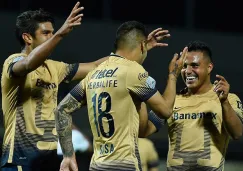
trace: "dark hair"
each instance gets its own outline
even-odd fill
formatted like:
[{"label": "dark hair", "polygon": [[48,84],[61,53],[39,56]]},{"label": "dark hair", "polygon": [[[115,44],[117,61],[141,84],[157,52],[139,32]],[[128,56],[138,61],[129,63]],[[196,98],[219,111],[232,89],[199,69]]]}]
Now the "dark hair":
[{"label": "dark hair", "polygon": [[40,10],[30,11],[26,11],[22,13],[17,17],[16,22],[16,26],[15,33],[18,41],[20,42],[21,48],[24,48],[25,44],[24,40],[22,38],[22,34],[24,33],[28,33],[32,36],[35,37],[35,32],[38,28],[38,24],[42,22],[51,22],[54,26],[54,19],[51,15],[51,14],[47,12],[42,9],[38,9]]},{"label": "dark hair", "polygon": [[209,46],[205,43],[201,41],[193,41],[191,42],[187,45],[188,49],[188,52],[195,51],[200,51],[204,53],[204,56],[205,54],[208,58],[209,57],[211,63],[212,61],[212,52]]},{"label": "dark hair", "polygon": [[122,46],[127,45],[129,46],[130,44],[130,47],[136,44],[140,40],[143,38],[146,38],[148,34],[147,31],[146,27],[141,23],[136,21],[130,21],[123,23],[117,30],[116,35],[116,39],[114,45],[115,50],[116,50]]}]

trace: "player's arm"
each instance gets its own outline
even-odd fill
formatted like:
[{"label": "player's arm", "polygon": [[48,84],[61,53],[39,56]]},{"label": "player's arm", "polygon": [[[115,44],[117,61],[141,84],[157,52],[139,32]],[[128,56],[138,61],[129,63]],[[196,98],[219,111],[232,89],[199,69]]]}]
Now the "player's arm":
[{"label": "player's arm", "polygon": [[78,69],[72,80],[72,81],[75,80],[80,80],[84,78],[85,78],[85,77],[88,73],[94,69],[100,64],[106,60],[108,59],[108,57],[104,57],[100,59],[93,62],[85,63],[79,63]]},{"label": "player's arm", "polygon": [[159,161],[159,159],[157,151],[152,141],[148,139],[148,143],[146,148],[148,148],[147,161],[148,171],[158,171]]},{"label": "player's arm", "polygon": [[226,129],[230,136],[235,140],[239,139],[242,135],[243,131],[243,111],[242,104],[239,98],[235,95],[229,95],[229,92],[230,86],[224,77],[220,75],[215,76],[221,80],[217,81],[216,81],[214,90],[217,94],[221,103],[222,109],[223,122]]},{"label": "player's arm", "polygon": [[10,67],[12,75],[17,76],[25,76],[25,75],[39,67],[46,59],[51,53],[57,45],[63,38],[66,35],[75,27],[81,24],[81,21],[83,14],[78,14],[83,8],[84,7],[79,7],[79,1],[74,7],[71,12],[69,16],[64,23],[60,29],[48,40],[34,49],[28,56],[14,63],[12,63],[11,67]]},{"label": "player's arm", "polygon": [[172,114],[172,112],[175,100],[176,92],[176,85],[177,79],[183,66],[183,63],[185,59],[187,51],[187,47],[186,47],[181,54],[181,56],[178,60],[178,54],[175,54],[174,57],[170,63],[169,68],[169,74],[167,84],[164,92],[162,96],[158,91],[154,94],[154,95],[147,99],[146,104],[148,104],[154,113],[156,113],[160,118],[164,119],[168,119]]},{"label": "player's arm", "polygon": [[162,125],[164,125],[165,121],[165,120],[158,117],[153,111],[147,112],[146,104],[143,102],[139,111],[139,138],[144,138],[154,133],[159,131]]},{"label": "player's arm", "polygon": [[56,127],[59,139],[60,144],[63,154],[64,158],[62,162],[60,170],[61,169],[63,169],[71,167],[75,170],[78,170],[77,167],[73,145],[72,140],[72,118],[71,114],[86,104],[85,83],[84,85],[85,80],[86,79],[84,79],[70,91],[70,92],[59,104],[55,111],[55,117]]}]

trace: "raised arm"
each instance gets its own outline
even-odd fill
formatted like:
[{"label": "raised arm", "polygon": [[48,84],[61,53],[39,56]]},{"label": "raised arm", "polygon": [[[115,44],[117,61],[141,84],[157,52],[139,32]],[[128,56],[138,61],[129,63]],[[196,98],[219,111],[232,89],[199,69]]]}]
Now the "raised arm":
[{"label": "raised arm", "polygon": [[146,102],[150,107],[160,118],[164,119],[168,119],[172,114],[172,112],[175,100],[176,92],[176,85],[177,79],[183,66],[183,63],[185,59],[187,52],[187,46],[183,51],[179,59],[178,58],[178,54],[175,54],[169,66],[169,74],[168,78],[167,85],[163,94],[162,96],[158,91],[152,96]]},{"label": "raised arm", "polygon": [[233,94],[229,94],[230,85],[228,83],[224,77],[220,75],[215,76],[221,80],[215,82],[216,84],[214,90],[217,94],[221,103],[222,109],[223,122],[226,129],[230,136],[235,140],[239,139],[242,136],[243,132],[243,111],[242,104],[240,100],[237,96]]},{"label": "raised arm", "polygon": [[77,14],[84,9],[82,8],[84,7],[79,7],[80,3],[78,1],[72,10],[69,16],[66,20],[62,26],[52,37],[42,44],[38,46],[26,57],[16,62],[11,66],[12,74],[16,76],[24,76],[30,72],[34,70],[43,64],[43,63],[52,52],[57,45],[63,38],[66,35],[74,29],[72,28],[81,25],[81,21],[83,14]]}]

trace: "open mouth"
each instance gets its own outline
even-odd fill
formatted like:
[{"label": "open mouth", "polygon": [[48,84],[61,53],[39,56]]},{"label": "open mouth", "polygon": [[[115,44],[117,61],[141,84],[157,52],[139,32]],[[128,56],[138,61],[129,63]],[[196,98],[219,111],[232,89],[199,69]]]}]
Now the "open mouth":
[{"label": "open mouth", "polygon": [[198,77],[194,76],[186,76],[186,82],[188,83],[192,83],[198,79]]}]

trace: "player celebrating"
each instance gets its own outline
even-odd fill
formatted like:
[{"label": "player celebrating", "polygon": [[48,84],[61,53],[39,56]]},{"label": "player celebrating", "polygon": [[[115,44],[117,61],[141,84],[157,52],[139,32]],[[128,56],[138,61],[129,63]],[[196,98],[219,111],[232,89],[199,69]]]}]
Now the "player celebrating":
[{"label": "player celebrating", "polygon": [[85,79],[80,82],[60,103],[56,111],[56,125],[64,157],[63,161],[61,165],[61,170],[65,171],[70,169],[76,171],[77,169],[73,147],[72,143],[71,132],[72,119],[70,114],[79,108],[87,104],[89,119],[94,139],[94,152],[89,170],[135,171],[142,170],[140,160],[138,149],[139,117],[139,113],[141,109],[141,101],[148,103],[150,107],[162,117],[167,118],[171,115],[176,93],[176,81],[182,67],[182,62],[188,49],[185,48],[180,59],[177,60],[178,56],[176,54],[169,66],[169,73],[167,86],[163,97],[157,90],[155,81],[145,70],[141,65],[147,56],[147,50],[151,49],[154,41],[163,37],[160,33],[164,33],[165,31],[158,29],[153,32],[147,37],[145,26],[138,22],[132,20],[121,25],[117,31],[115,45],[116,52],[110,55],[109,59],[87,75]]},{"label": "player celebrating", "polygon": [[[188,44],[188,52],[181,74],[186,86],[176,97],[173,114],[167,121],[169,134],[169,150],[167,160],[167,171],[196,171],[200,170],[215,171],[222,171],[224,167],[226,149],[228,145],[230,137],[233,139],[237,139],[242,136],[243,128],[242,124],[243,118],[242,104],[238,96],[229,92],[230,87],[224,76],[216,75],[219,80],[212,84],[210,80],[211,72],[213,68],[212,57],[212,53],[209,47],[205,43],[198,41],[194,41]],[[156,130],[154,126],[150,126],[148,132],[145,136],[149,135]]]},{"label": "player celebrating", "polygon": [[24,171],[52,170],[51,171],[57,170],[53,164],[56,156],[57,140],[57,135],[55,127],[54,115],[53,111],[57,105],[57,93],[60,82],[68,82],[72,80],[79,80],[85,77],[88,72],[94,68],[105,59],[99,60],[95,62],[79,64],[68,64],[61,62],[50,60],[46,60],[58,43],[75,27],[80,25],[83,14],[78,14],[84,8],[79,6],[79,1],[74,7],[69,16],[59,30],[53,36],[53,19],[50,14],[42,10],[32,11],[27,11],[22,13],[17,17],[16,26],[16,34],[22,49],[21,53],[13,54],[5,60],[3,67],[1,83],[2,93],[2,105],[4,117],[4,122],[5,132],[4,136],[2,157],[1,159],[2,171],[9,170],[17,171],[21,169]]}]

